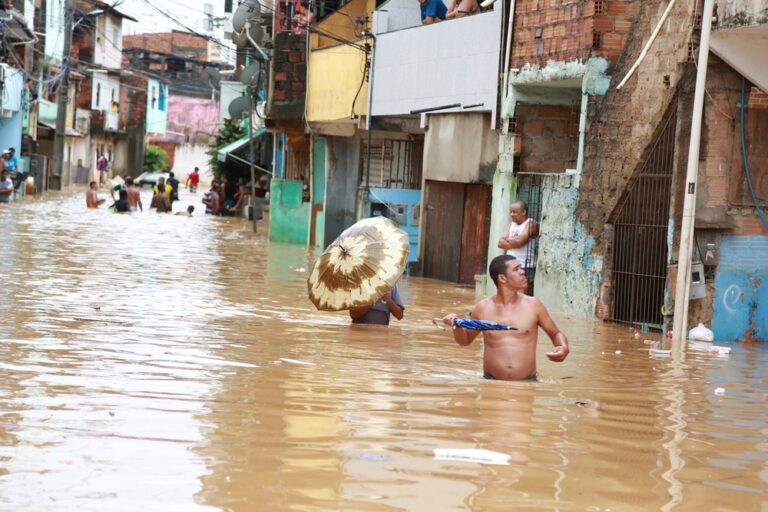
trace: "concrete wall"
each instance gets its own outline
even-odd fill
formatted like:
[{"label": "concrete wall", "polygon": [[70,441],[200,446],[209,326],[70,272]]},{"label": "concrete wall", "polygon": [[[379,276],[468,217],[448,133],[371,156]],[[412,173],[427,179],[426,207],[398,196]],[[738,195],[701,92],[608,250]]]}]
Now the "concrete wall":
[{"label": "concrete wall", "polygon": [[166,133],[167,124],[168,102],[168,85],[155,79],[147,79],[147,86],[146,125],[146,133],[162,134]]},{"label": "concrete wall", "polygon": [[23,116],[21,109],[21,105],[23,82],[23,76],[19,70],[4,65],[5,75],[5,82],[3,83],[2,98],[2,108],[7,111],[11,112],[10,117],[0,117],[0,144],[3,149],[10,147],[16,148],[17,152],[17,157],[21,155],[22,124]]},{"label": "concrete wall", "polygon": [[[599,291],[603,261],[601,256],[593,254],[595,241],[573,215],[578,197],[578,189],[574,186],[575,176],[561,174],[545,175],[543,182],[541,231],[539,241],[539,256],[535,281],[535,295],[543,301],[551,311],[567,313],[585,317],[594,317],[596,303]],[[492,233],[492,239],[497,240],[499,234]]]},{"label": "concrete wall", "polygon": [[[377,35],[373,84],[372,116],[407,115],[413,110],[438,107],[457,103],[466,106],[480,104],[474,111],[495,111],[497,97],[501,24],[502,24],[500,5],[493,11],[426,26],[420,26]],[[467,111],[460,108],[440,112]]]},{"label": "concrete wall", "polygon": [[206,180],[210,185],[210,180],[212,176],[208,167],[209,156],[210,147],[207,145],[191,143],[182,143],[176,145],[173,165],[172,169],[178,179],[183,182],[186,180],[187,176],[195,167],[199,167],[201,178],[201,183],[205,185]]},{"label": "concrete wall", "polygon": [[46,56],[55,62],[60,63],[63,55],[64,33],[64,0],[47,0],[45,3],[45,41],[44,52]]},{"label": "concrete wall", "polygon": [[102,72],[93,72],[91,103],[90,109],[97,110],[107,111],[111,110],[112,104],[112,99],[116,103],[120,103],[120,80],[118,76],[112,76]]},{"label": "concrete wall", "polygon": [[374,33],[379,34],[417,26],[421,25],[420,8],[418,2],[411,0],[388,0],[379,7],[374,13],[374,22],[373,20]]},{"label": "concrete wall", "polygon": [[94,62],[99,65],[112,69],[118,69],[121,67],[122,53],[122,18],[118,16],[108,14],[96,17],[97,30],[96,31],[96,41],[94,53]]},{"label": "concrete wall", "polygon": [[491,183],[498,156],[498,135],[491,127],[491,115],[480,113],[466,114],[442,114],[429,116],[429,124],[425,139],[424,152],[423,179],[468,183]]},{"label": "concrete wall", "polygon": [[364,52],[347,45],[338,45],[315,50],[310,53],[307,80],[307,120],[311,122],[340,120],[349,122],[352,112],[364,116],[367,112],[368,82],[363,80],[363,72],[366,56]]},{"label": "concrete wall", "polygon": [[325,206],[325,230],[324,237],[326,246],[337,238],[343,230],[352,225],[356,220],[356,203],[358,179],[358,169],[360,153],[360,142],[358,138],[336,137],[330,137],[328,141],[327,149],[328,153],[328,167]]},{"label": "concrete wall", "polygon": [[768,23],[768,3],[764,0],[726,0],[718,2],[718,18],[717,28],[728,28],[764,24]]},{"label": "concrete wall", "polygon": [[270,241],[300,244],[306,244],[308,239],[310,202],[302,202],[302,194],[303,182],[294,180],[286,180],[275,178],[271,182],[270,194],[269,237]]}]

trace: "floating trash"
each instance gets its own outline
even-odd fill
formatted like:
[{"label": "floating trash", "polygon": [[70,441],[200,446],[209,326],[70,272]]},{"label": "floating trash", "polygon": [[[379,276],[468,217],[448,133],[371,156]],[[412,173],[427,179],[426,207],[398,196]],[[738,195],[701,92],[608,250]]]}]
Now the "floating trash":
[{"label": "floating trash", "polygon": [[433,450],[435,458],[439,460],[452,460],[488,464],[507,465],[510,458],[510,455],[483,449],[466,449],[444,448],[437,448]]}]

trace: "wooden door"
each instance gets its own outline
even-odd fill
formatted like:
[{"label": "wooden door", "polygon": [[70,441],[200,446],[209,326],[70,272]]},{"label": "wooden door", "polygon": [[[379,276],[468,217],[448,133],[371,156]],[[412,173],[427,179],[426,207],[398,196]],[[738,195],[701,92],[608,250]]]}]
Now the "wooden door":
[{"label": "wooden door", "polygon": [[424,276],[447,281],[459,282],[460,251],[464,210],[464,191],[465,185],[461,183],[442,182],[427,180],[425,190],[426,227],[424,257]]},{"label": "wooden door", "polygon": [[491,189],[490,185],[474,184],[467,184],[465,190],[463,224],[462,228],[458,282],[465,284],[474,284],[474,278],[476,274],[484,274],[490,227],[491,199]]}]

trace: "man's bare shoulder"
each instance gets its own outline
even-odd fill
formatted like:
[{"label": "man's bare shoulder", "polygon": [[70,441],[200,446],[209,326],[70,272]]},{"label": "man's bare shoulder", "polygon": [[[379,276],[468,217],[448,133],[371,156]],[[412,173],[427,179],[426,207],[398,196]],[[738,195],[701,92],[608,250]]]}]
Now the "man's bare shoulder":
[{"label": "man's bare shoulder", "polygon": [[473,308],[473,313],[476,315],[483,312],[495,307],[494,302],[494,296],[489,296],[479,301]]}]

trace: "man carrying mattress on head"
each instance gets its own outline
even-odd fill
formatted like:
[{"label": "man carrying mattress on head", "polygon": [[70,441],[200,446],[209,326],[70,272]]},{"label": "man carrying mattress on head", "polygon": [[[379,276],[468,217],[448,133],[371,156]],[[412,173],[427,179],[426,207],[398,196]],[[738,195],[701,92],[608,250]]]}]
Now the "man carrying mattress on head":
[{"label": "man carrying mattress on head", "polygon": [[485,298],[476,305],[471,312],[471,319],[510,325],[508,329],[496,330],[499,326],[483,327],[483,322],[462,322],[456,314],[448,314],[443,319],[444,323],[453,327],[454,340],[461,346],[469,346],[483,329],[484,351],[483,359],[484,378],[503,380],[537,380],[536,349],[539,326],[547,333],[555,348],[545,355],[554,362],[563,362],[569,353],[568,339],[558,328],[539,299],[525,295],[527,280],[521,262],[511,255],[502,255],[493,259],[489,266],[489,274],[497,289],[496,295]]}]

